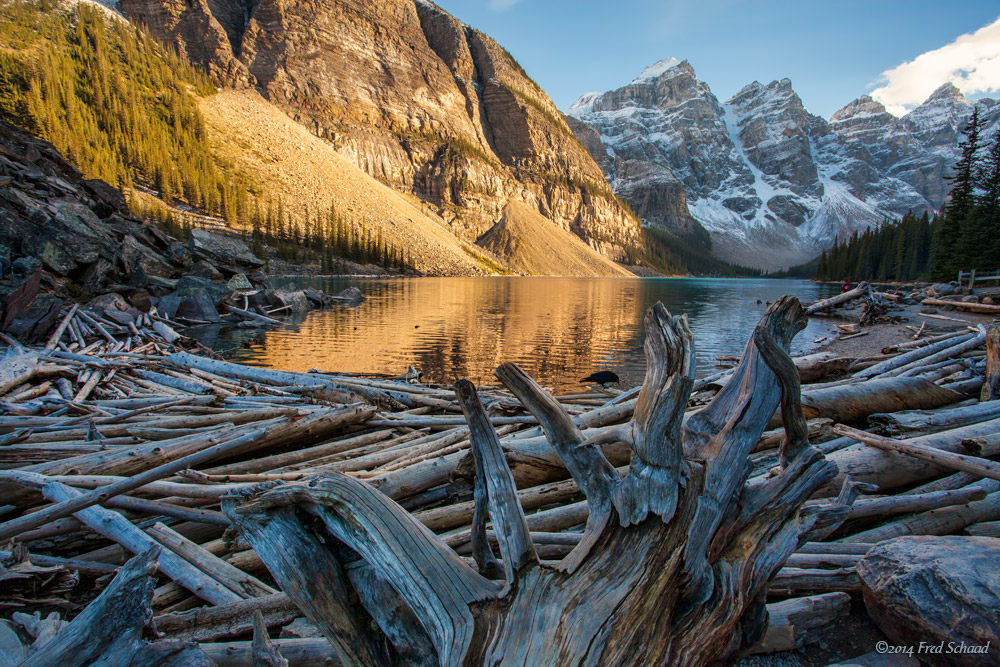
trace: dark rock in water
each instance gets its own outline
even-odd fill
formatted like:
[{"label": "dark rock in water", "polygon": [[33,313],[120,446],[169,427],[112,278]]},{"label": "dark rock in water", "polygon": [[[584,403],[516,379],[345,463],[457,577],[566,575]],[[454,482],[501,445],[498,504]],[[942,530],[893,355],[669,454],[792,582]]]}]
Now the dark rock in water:
[{"label": "dark rock in water", "polygon": [[[302,291],[313,307],[318,308],[331,304],[332,299],[330,296],[321,291],[314,288],[307,288]],[[361,300],[365,299],[362,295]]]},{"label": "dark rock in water", "polygon": [[179,303],[172,317],[191,320],[214,323],[222,322],[212,298],[204,294],[179,295]]},{"label": "dark rock in water", "polygon": [[351,304],[357,304],[366,300],[366,298],[357,287],[352,286],[330,297],[335,301]]},{"label": "dark rock in water", "polygon": [[919,653],[920,660],[931,665],[951,666],[1000,665],[1000,538],[950,536],[946,537],[908,536],[877,543],[856,566],[869,615],[894,645],[934,647]]},{"label": "dark rock in water", "polygon": [[240,268],[254,268],[263,266],[264,262],[252,254],[244,242],[238,238],[209,232],[199,229],[193,229],[188,242],[188,247],[195,256],[212,262],[219,266],[230,266]]},{"label": "dark rock in water", "polygon": [[183,298],[181,295],[170,294],[157,299],[156,307],[160,315],[168,319],[173,319],[175,316]]},{"label": "dark rock in water", "polygon": [[231,296],[232,292],[226,285],[221,283],[191,275],[186,275],[176,282],[175,294],[182,296],[203,296],[207,297],[217,306]]},{"label": "dark rock in water", "polygon": [[224,275],[212,264],[205,260],[198,260],[192,264],[190,268],[186,271],[186,275],[188,275],[215,281],[219,281],[224,279]]},{"label": "dark rock in water", "polygon": [[281,306],[288,306],[291,311],[304,312],[310,309],[309,301],[302,290],[296,291],[276,291],[273,296]]},{"label": "dark rock in water", "polygon": [[130,215],[130,211],[126,200],[121,191],[100,179],[92,179],[83,181],[84,190],[95,200],[90,209],[100,218],[107,218],[114,214]]},{"label": "dark rock in water", "polygon": [[5,331],[13,337],[23,343],[41,342],[56,324],[60,317],[60,310],[63,303],[61,299],[49,297],[41,297],[36,299],[32,305],[15,316],[7,325]]}]

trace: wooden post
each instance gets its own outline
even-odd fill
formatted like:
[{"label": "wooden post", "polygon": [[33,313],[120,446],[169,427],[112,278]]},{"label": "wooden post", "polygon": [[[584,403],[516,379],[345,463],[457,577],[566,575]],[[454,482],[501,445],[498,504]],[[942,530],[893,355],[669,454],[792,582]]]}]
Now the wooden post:
[{"label": "wooden post", "polygon": [[973,268],[970,272],[969,285],[970,292],[973,288],[976,274],[976,269]]}]

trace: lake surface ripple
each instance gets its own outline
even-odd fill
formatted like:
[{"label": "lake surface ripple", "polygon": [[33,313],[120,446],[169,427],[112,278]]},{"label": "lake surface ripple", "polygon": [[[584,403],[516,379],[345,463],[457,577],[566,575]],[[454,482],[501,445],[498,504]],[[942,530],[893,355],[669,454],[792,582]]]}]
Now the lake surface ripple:
[{"label": "lake surface ripple", "polygon": [[[641,383],[644,373],[642,317],[649,306],[660,300],[672,314],[687,313],[695,339],[699,377],[716,372],[717,356],[738,356],[767,305],[786,293],[808,302],[834,294],[836,286],[792,280],[637,278],[449,277],[384,279],[311,278],[274,281],[279,286],[313,286],[333,294],[351,285],[358,286],[368,299],[356,308],[338,306],[308,313],[302,321],[268,332],[233,355],[234,359],[262,366],[302,372],[314,368],[341,372],[402,374],[410,364],[423,371],[425,382],[450,383],[463,376],[479,384],[497,384],[492,371],[505,360],[518,364],[543,385],[563,392],[581,388],[579,379],[596,370],[613,370],[627,386]],[[828,325],[812,320],[794,341],[793,352],[800,353],[814,346],[815,339],[828,334]]]}]

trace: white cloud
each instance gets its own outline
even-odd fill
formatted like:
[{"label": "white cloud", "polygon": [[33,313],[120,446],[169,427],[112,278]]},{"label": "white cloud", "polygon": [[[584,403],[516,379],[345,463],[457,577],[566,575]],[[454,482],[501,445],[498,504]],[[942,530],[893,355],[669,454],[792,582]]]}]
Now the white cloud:
[{"label": "white cloud", "polygon": [[495,11],[505,11],[513,7],[522,0],[489,0],[490,8]]},{"label": "white cloud", "polygon": [[889,112],[899,116],[923,102],[936,88],[948,81],[952,82],[966,95],[1000,91],[1000,17],[992,23],[970,34],[962,35],[948,45],[922,54],[914,59],[882,73],[877,82],[883,84],[871,92],[871,96],[884,104]]}]

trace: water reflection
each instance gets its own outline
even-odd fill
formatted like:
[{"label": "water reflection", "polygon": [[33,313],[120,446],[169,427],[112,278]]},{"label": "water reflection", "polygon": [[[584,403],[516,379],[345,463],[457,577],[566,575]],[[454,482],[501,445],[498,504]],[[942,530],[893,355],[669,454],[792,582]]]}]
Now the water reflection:
[{"label": "water reflection", "polygon": [[[299,286],[312,285],[332,293],[356,284],[369,299],[357,308],[338,307],[310,313],[299,324],[268,332],[262,341],[239,352],[238,358],[260,365],[299,371],[315,368],[345,372],[402,373],[409,364],[419,367],[429,381],[450,383],[463,376],[479,383],[496,383],[491,372],[503,361],[514,361],[542,383],[562,391],[581,387],[578,379],[598,369],[615,370],[626,384],[640,383],[644,372],[642,318],[647,307],[659,300],[673,313],[688,313],[694,331],[700,376],[715,371],[716,355],[738,355],[766,306],[755,301],[772,301],[784,294],[794,294],[805,301],[825,296],[830,288],[799,281],[683,279],[533,278],[433,278],[368,280],[318,279],[295,281]],[[795,341],[800,351],[825,332],[823,325],[812,323]]]}]

